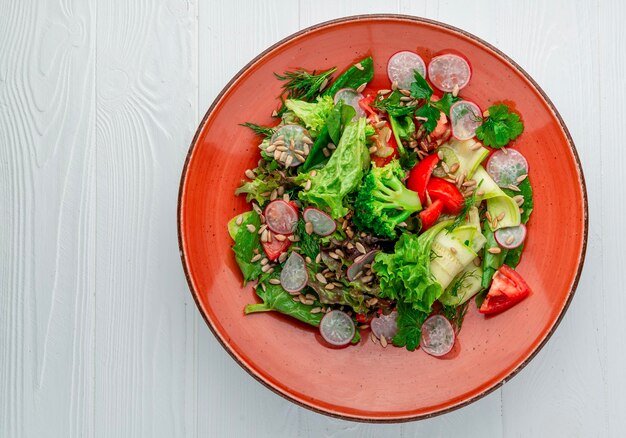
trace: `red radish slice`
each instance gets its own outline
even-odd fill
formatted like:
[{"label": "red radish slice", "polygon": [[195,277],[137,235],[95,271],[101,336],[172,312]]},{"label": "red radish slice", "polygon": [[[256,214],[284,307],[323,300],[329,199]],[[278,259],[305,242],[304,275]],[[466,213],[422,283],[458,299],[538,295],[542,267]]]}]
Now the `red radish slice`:
[{"label": "red radish slice", "polygon": [[269,229],[275,233],[287,235],[293,233],[297,225],[298,217],[298,211],[290,204],[281,199],[275,200],[269,203],[265,209],[264,213],[265,219]]},{"label": "red radish slice", "polygon": [[304,288],[308,281],[308,275],[304,259],[297,252],[292,252],[285,264],[281,272],[280,279],[281,286],[288,292],[298,292]]},{"label": "red radish slice", "polygon": [[387,69],[389,80],[396,83],[399,89],[410,89],[411,84],[415,81],[414,71],[416,71],[424,78],[426,78],[426,65],[424,61],[420,56],[413,52],[407,51],[400,51],[391,56],[387,65]]},{"label": "red radish slice", "polygon": [[358,257],[355,261],[347,270],[347,277],[349,281],[353,281],[357,279],[358,274],[364,270],[364,265],[369,264],[373,261],[376,255],[380,251],[374,250]]},{"label": "red radish slice", "polygon": [[473,102],[462,100],[453,104],[450,109],[450,114],[452,129],[452,133],[454,137],[460,140],[467,140],[473,138],[476,130],[482,123],[482,113],[479,107]]},{"label": "red radish slice", "polygon": [[322,211],[315,208],[310,207],[305,209],[303,213],[303,217],[306,222],[310,222],[313,226],[313,232],[321,236],[327,236],[331,234],[335,231],[336,227],[336,223],[329,215]]},{"label": "red radish slice", "polygon": [[527,232],[526,228],[524,224],[521,224],[517,226],[502,228],[497,230],[494,235],[497,242],[501,247],[508,249],[513,249],[518,247],[524,242]]},{"label": "red radish slice", "polygon": [[431,83],[440,90],[446,92],[452,92],[457,85],[460,90],[467,85],[471,77],[471,69],[469,64],[465,59],[460,56],[452,54],[443,54],[432,59],[428,66],[428,73]]},{"label": "red radish slice", "polygon": [[[305,128],[296,124],[288,124],[278,128],[271,138],[269,146],[275,147],[270,154],[274,154],[274,159],[287,167],[292,167],[297,166],[303,163],[310,150],[310,146],[313,142],[311,136]],[[284,151],[280,151],[277,147],[283,145],[288,148]],[[290,147],[293,141],[293,151]],[[289,161],[286,157],[292,157]],[[295,151],[301,152],[297,155]]]},{"label": "red radish slice", "polygon": [[351,88],[344,88],[337,91],[334,97],[334,102],[336,105],[338,101],[341,100],[346,104],[351,106],[355,109],[356,113],[352,120],[356,122],[359,118],[366,117],[366,113],[365,112],[358,103],[358,102],[364,98],[362,94]]},{"label": "red radish slice", "polygon": [[370,325],[372,331],[376,337],[381,338],[381,336],[385,336],[386,340],[391,340],[396,334],[398,329],[396,320],[397,318],[397,311],[393,311],[388,315],[382,315],[375,317],[371,320]]},{"label": "red radish slice", "polygon": [[425,352],[436,357],[442,356],[450,352],[454,346],[455,338],[455,332],[450,322],[443,315],[435,315],[428,318],[423,324],[421,329],[422,331],[420,345]]},{"label": "red radish slice", "polygon": [[523,155],[514,149],[507,149],[506,151],[500,150],[493,153],[488,162],[486,169],[489,174],[500,187],[505,187],[519,184],[518,179],[522,176],[528,174],[529,165],[527,161]]},{"label": "red radish slice", "polygon": [[345,312],[338,310],[333,310],[325,315],[321,320],[319,329],[322,336],[328,343],[337,346],[342,346],[351,342],[355,334],[355,325],[350,316],[348,316]]}]

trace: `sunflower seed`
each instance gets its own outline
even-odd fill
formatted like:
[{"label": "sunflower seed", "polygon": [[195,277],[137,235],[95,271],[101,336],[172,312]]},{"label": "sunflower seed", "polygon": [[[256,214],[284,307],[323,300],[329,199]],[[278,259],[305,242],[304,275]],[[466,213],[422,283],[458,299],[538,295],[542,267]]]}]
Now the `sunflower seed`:
[{"label": "sunflower seed", "polygon": [[269,280],[269,283],[275,285],[276,285],[280,284],[280,280],[275,278],[273,278]]},{"label": "sunflower seed", "polygon": [[297,236],[293,235],[289,235],[288,238],[291,242],[295,242],[299,240]]},{"label": "sunflower seed", "polygon": [[480,197],[484,196],[485,192],[482,190],[478,190],[476,193],[477,196]]},{"label": "sunflower seed", "polygon": [[450,172],[448,173],[456,173],[460,166],[459,163],[454,163],[450,168]]},{"label": "sunflower seed", "polygon": [[264,272],[267,273],[269,271],[270,267],[270,265],[263,265],[261,269],[263,273]]},{"label": "sunflower seed", "polygon": [[398,85],[397,81],[393,81],[391,85],[392,90],[396,90],[398,89]]},{"label": "sunflower seed", "polygon": [[523,205],[524,201],[524,196],[522,195],[517,195],[512,198],[516,203],[519,206]]},{"label": "sunflower seed", "polygon": [[407,102],[414,100],[411,97],[407,96],[402,96],[401,98],[400,96],[400,101]]},{"label": "sunflower seed", "polygon": [[373,332],[371,332],[370,335],[370,339],[372,343],[377,344],[377,339]]},{"label": "sunflower seed", "polygon": [[323,310],[319,307],[315,307],[310,310],[310,313],[316,314],[321,312]]},{"label": "sunflower seed", "polygon": [[281,153],[282,152],[277,149],[276,149],[273,156],[274,160],[279,161],[280,159]]},{"label": "sunflower seed", "polygon": [[323,284],[327,284],[327,281],[324,275],[318,272],[315,276],[318,281]]},{"label": "sunflower seed", "polygon": [[307,234],[311,235],[313,232],[313,224],[310,222],[306,222],[305,225],[305,230]]},{"label": "sunflower seed", "polygon": [[285,202],[289,202],[290,200],[289,194],[285,193],[283,195],[283,199]]},{"label": "sunflower seed", "polygon": [[280,156],[278,161],[285,162],[288,156],[287,152],[282,152],[281,151]]},{"label": "sunflower seed", "polygon": [[317,263],[320,263],[321,259],[321,253],[318,253],[315,259],[316,264]]},{"label": "sunflower seed", "polygon": [[505,242],[506,242],[507,245],[510,245],[515,239],[515,237],[511,235],[511,236],[508,237]]},{"label": "sunflower seed", "polygon": [[312,184],[311,180],[307,180],[304,187],[304,190],[307,191],[311,189]]},{"label": "sunflower seed", "polygon": [[361,281],[364,283],[368,283],[374,278],[370,275],[366,276],[365,276],[361,278]]},{"label": "sunflower seed", "polygon": [[[293,298],[291,299],[296,302],[300,302],[300,296],[298,296],[300,295],[296,296]],[[291,291],[290,294],[292,294]]]},{"label": "sunflower seed", "polygon": [[511,184],[507,186],[507,188],[513,191],[520,192],[521,190],[516,185],[512,184]]},{"label": "sunflower seed", "polygon": [[475,259],[474,257],[473,264],[478,267],[479,266],[481,266],[482,262],[480,258],[481,257],[476,257]]},{"label": "sunflower seed", "polygon": [[325,146],[322,151],[325,157],[329,157],[330,155],[330,151]]},{"label": "sunflower seed", "polygon": [[385,127],[387,123],[386,121],[380,121],[374,125],[378,129]]},{"label": "sunflower seed", "polygon": [[340,259],[340,256],[334,252],[329,252],[329,256],[332,258],[337,260]]},{"label": "sunflower seed", "polygon": [[498,219],[496,218],[495,217],[491,223],[491,228],[495,230],[497,228],[498,224]]},{"label": "sunflower seed", "polygon": [[438,151],[437,154],[439,159],[442,160],[443,160],[444,156],[444,155],[442,151]]},{"label": "sunflower seed", "polygon": [[473,144],[470,148],[471,150],[475,151],[481,148],[482,147],[481,143],[477,142]]},{"label": "sunflower seed", "polygon": [[236,220],[236,225],[241,225],[243,221],[243,216],[241,215],[239,215]]},{"label": "sunflower seed", "polygon": [[258,231],[258,234],[260,234],[267,229],[267,225],[266,224],[262,224],[264,225],[261,225]]},{"label": "sunflower seed", "polygon": [[303,149],[303,153],[304,155],[308,155],[310,152],[310,148],[308,144],[304,144]]},{"label": "sunflower seed", "polygon": [[528,175],[526,174],[522,174],[524,175],[520,175],[516,180],[519,184],[520,183],[526,179]]},{"label": "sunflower seed", "polygon": [[345,253],[340,249],[335,249],[335,253],[341,257],[345,257]]},{"label": "sunflower seed", "polygon": [[451,173],[449,166],[444,162],[442,160],[441,165],[441,166],[445,173]]},{"label": "sunflower seed", "polygon": [[388,89],[382,89],[378,90],[377,94],[382,95],[388,94],[391,93],[392,90]]},{"label": "sunflower seed", "polygon": [[497,220],[500,221],[505,217],[505,212],[501,212],[497,217]]},{"label": "sunflower seed", "polygon": [[255,233],[256,231],[256,229],[254,225],[250,224],[249,224],[247,225],[246,226],[247,230],[251,233]]},{"label": "sunflower seed", "polygon": [[520,214],[523,214],[524,213],[524,209],[520,208],[519,209]]},{"label": "sunflower seed", "polygon": [[261,241],[264,242],[268,242],[268,229],[267,231],[266,229],[262,231],[261,236]]},{"label": "sunflower seed", "polygon": [[245,174],[249,179],[255,179],[256,176],[254,172],[250,169],[246,169]]},{"label": "sunflower seed", "polygon": [[279,186],[277,190],[278,196],[282,196],[281,197],[284,195],[285,187],[283,186]]},{"label": "sunflower seed", "polygon": [[264,197],[268,197],[271,193],[272,192],[267,191],[265,192],[260,193],[260,196]]},{"label": "sunflower seed", "polygon": [[485,110],[482,115],[486,118],[487,117],[489,117],[490,113],[489,115],[489,110]]},{"label": "sunflower seed", "polygon": [[[348,237],[348,238],[352,239],[354,235],[354,233],[349,227],[345,229],[346,234]],[[350,243],[349,245],[351,245]]]},{"label": "sunflower seed", "polygon": [[282,145],[277,145],[276,147],[276,151],[277,150],[281,152],[285,152],[289,150],[288,149],[286,146]]},{"label": "sunflower seed", "polygon": [[404,221],[397,224],[399,225],[396,226],[401,227],[406,227],[409,225]]},{"label": "sunflower seed", "polygon": [[355,67],[360,70],[363,71],[364,69],[364,68],[360,62],[356,64],[355,63]]},{"label": "sunflower seed", "polygon": [[286,157],[285,161],[285,165],[286,167],[290,167],[293,161],[294,157],[291,155],[290,155]]},{"label": "sunflower seed", "polygon": [[277,234],[274,237],[279,241],[284,241],[288,238],[285,235]]},{"label": "sunflower seed", "polygon": [[260,254],[258,254],[254,256],[250,261],[252,263],[254,263],[258,261],[262,258],[262,255]]},{"label": "sunflower seed", "polygon": [[275,110],[273,110],[271,114],[272,117],[276,117],[278,116],[278,112]]},{"label": "sunflower seed", "polygon": [[492,217],[489,211],[486,211],[485,213],[485,217],[489,223],[490,222],[492,221]]},{"label": "sunflower seed", "polygon": [[498,247],[492,247],[494,248],[489,248],[487,251],[492,254],[499,254],[501,253],[501,249]]},{"label": "sunflower seed", "polygon": [[465,187],[473,187],[477,184],[476,180],[467,180],[462,184],[464,188]]},{"label": "sunflower seed", "polygon": [[457,97],[459,92],[459,88],[458,84],[455,84],[453,89],[452,91],[452,95],[455,97]]},{"label": "sunflower seed", "polygon": [[285,262],[287,258],[288,255],[287,252],[282,252],[277,260],[281,263]]},{"label": "sunflower seed", "polygon": [[329,283],[325,285],[324,288],[328,290],[332,290],[336,287],[335,286],[333,283]]},{"label": "sunflower seed", "polygon": [[457,254],[457,252],[456,248],[452,247],[449,248],[451,253],[453,254]]},{"label": "sunflower seed", "polygon": [[312,170],[310,173],[311,178],[312,177],[316,176],[317,172],[316,170]]},{"label": "sunflower seed", "polygon": [[380,341],[381,344],[383,348],[386,348],[388,344],[386,339],[385,336],[381,336]]},{"label": "sunflower seed", "polygon": [[414,118],[420,121],[427,122],[429,118],[421,116],[417,116]]},{"label": "sunflower seed", "polygon": [[365,88],[366,88],[367,84],[368,83],[364,83],[360,85],[356,90],[357,93],[362,93]]},{"label": "sunflower seed", "polygon": [[369,149],[369,153],[372,154],[376,152],[377,150],[377,146],[371,146]]},{"label": "sunflower seed", "polygon": [[260,262],[261,265],[265,265],[269,263],[269,260],[266,258],[262,258]]},{"label": "sunflower seed", "polygon": [[336,145],[333,143],[329,143],[328,142],[327,147],[330,150],[334,150],[336,149]]},{"label": "sunflower seed", "polygon": [[272,201],[276,199],[278,195],[277,189],[273,189],[270,196],[270,200]]},{"label": "sunflower seed", "polygon": [[355,246],[358,251],[363,254],[365,254],[367,252],[365,248],[362,243],[358,242],[356,242]]},{"label": "sunflower seed", "polygon": [[501,149],[504,154],[507,155],[508,153],[508,149],[504,147],[501,148]]}]

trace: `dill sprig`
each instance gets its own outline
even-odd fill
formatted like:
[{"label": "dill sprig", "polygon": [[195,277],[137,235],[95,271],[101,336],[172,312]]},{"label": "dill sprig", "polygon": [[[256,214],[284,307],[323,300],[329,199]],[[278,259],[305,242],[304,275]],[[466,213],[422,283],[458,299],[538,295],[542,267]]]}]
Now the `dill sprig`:
[{"label": "dill sprig", "polygon": [[442,311],[443,315],[449,320],[455,330],[456,336],[460,332],[463,321],[468,309],[470,299],[464,303],[458,306],[448,306],[442,305]]},{"label": "dill sprig", "polygon": [[274,134],[275,130],[274,128],[266,127],[256,124],[250,122],[246,122],[241,124],[240,125],[248,128],[252,130],[255,134],[269,138]]},{"label": "dill sprig", "polygon": [[277,115],[282,115],[286,109],[284,102],[285,99],[295,99],[304,100],[309,102],[314,100],[323,90],[322,86],[327,87],[330,80],[330,76],[336,71],[336,66],[330,69],[317,74],[315,70],[312,72],[308,72],[302,69],[286,72],[281,75],[274,73],[277,79],[286,82],[282,85],[283,91],[280,96],[282,103],[281,108],[277,111]]}]

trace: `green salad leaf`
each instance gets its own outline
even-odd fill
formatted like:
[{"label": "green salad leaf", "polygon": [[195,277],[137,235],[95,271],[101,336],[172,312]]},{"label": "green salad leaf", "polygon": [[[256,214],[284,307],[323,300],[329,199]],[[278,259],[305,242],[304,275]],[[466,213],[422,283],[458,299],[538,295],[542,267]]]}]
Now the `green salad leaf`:
[{"label": "green salad leaf", "polygon": [[[494,233],[486,220],[483,224],[483,234],[486,239],[486,242],[484,246],[483,269],[482,286],[485,289],[489,288],[494,274],[504,263],[505,258],[507,255],[507,250],[504,248],[500,248],[496,240]],[[497,254],[492,254],[487,250],[491,248],[498,248],[502,251]]]},{"label": "green salad leaf", "polygon": [[339,100],[329,115],[326,121],[330,138],[336,145],[339,141],[342,133],[346,126],[353,118],[356,114],[355,110],[352,106],[344,104],[342,100]]},{"label": "green salad leaf", "polygon": [[369,166],[370,160],[369,152],[366,144],[365,131],[366,119],[362,118],[355,122],[350,122],[346,127],[336,149],[325,166],[317,170],[316,174],[302,173],[296,177],[296,184],[305,185],[307,180],[311,181],[311,188],[307,191],[300,191],[299,196],[302,201],[329,213],[335,219],[345,216],[349,211],[344,202],[346,196],[355,190],[360,183],[365,171]]},{"label": "green salad leaf", "polygon": [[500,148],[507,145],[511,141],[518,137],[524,131],[524,126],[518,114],[511,112],[508,106],[504,104],[492,105],[488,110],[489,115],[476,130],[476,137],[483,142],[485,146],[490,146],[494,148]]},{"label": "green salad leaf", "polygon": [[380,280],[381,290],[380,296],[409,304],[415,309],[429,314],[433,303],[443,292],[442,286],[436,280],[432,274],[430,268],[432,243],[436,235],[451,223],[448,221],[444,221],[437,224],[419,236],[412,234],[403,234],[396,244],[392,254],[380,253],[376,255],[373,271],[377,274]]},{"label": "green salad leaf", "polygon": [[323,93],[324,96],[329,96],[333,97],[336,93],[338,91],[343,88],[349,88],[356,89],[362,85],[368,83],[373,79],[374,73],[373,61],[372,57],[367,57],[349,68],[333,82],[331,86],[326,89]]},{"label": "green salad leaf", "polygon": [[414,308],[409,304],[398,300],[397,307],[398,315],[396,321],[398,330],[392,341],[394,346],[401,347],[406,347],[406,350],[413,351],[419,346],[421,337],[421,326],[428,317],[430,312],[425,312]]},{"label": "green salad leaf", "polygon": [[286,107],[291,111],[302,121],[309,131],[312,137],[316,137],[325,124],[327,119],[334,107],[333,99],[327,95],[323,97],[318,97],[316,102],[314,103],[301,100],[287,99],[285,102]]},{"label": "green salad leaf", "polygon": [[[265,289],[259,284],[256,289],[256,293],[263,301],[263,303],[257,304],[250,304],[244,307],[244,313],[248,314],[260,312],[277,311],[286,315],[290,316],[315,327],[319,326],[321,320],[324,315],[323,313],[311,313],[312,305],[305,305],[298,301],[294,301],[292,296],[288,293],[279,285],[274,285],[268,282],[263,282]],[[279,278],[279,273],[273,273],[271,278]]]},{"label": "green salad leaf", "polygon": [[417,99],[421,99],[430,100],[433,93],[433,89],[424,78],[421,74],[415,70],[414,73],[414,81],[415,82],[411,83],[410,89],[411,97]]},{"label": "green salad leaf", "polygon": [[258,278],[262,271],[260,262],[250,262],[255,254],[255,249],[259,253],[263,252],[258,233],[252,233],[247,229],[248,225],[254,226],[257,231],[260,226],[260,217],[256,212],[252,211],[250,213],[243,216],[243,221],[237,230],[234,238],[235,242],[232,248],[235,254],[236,259],[244,278],[244,284],[248,281]]},{"label": "green salad leaf", "polygon": [[525,224],[527,223],[533,210],[533,192],[532,187],[530,183],[529,178],[525,178],[522,182],[518,184],[519,192],[507,188],[503,188],[503,190],[508,196],[513,197],[517,195],[522,195],[524,199],[523,203],[520,207],[523,211],[520,215],[521,222]]},{"label": "green salad leaf", "polygon": [[258,175],[254,180],[243,182],[235,191],[235,195],[246,194],[246,201],[250,203],[253,199],[260,205],[262,205],[269,200],[269,196],[273,190],[278,188],[280,184],[278,174],[272,174],[268,175]]}]

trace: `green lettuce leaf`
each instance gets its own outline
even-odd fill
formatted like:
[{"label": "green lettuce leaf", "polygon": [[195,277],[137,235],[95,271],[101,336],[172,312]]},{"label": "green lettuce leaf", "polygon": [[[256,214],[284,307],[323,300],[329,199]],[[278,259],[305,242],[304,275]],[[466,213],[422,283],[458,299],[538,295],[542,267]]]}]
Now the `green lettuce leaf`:
[{"label": "green lettuce leaf", "polygon": [[236,259],[244,278],[244,284],[248,281],[258,278],[262,272],[262,267],[259,261],[253,263],[250,261],[255,255],[255,248],[261,254],[263,250],[257,232],[252,233],[247,228],[248,225],[253,225],[257,231],[260,226],[260,217],[256,212],[252,211],[245,215],[242,223],[237,230],[235,237],[235,243],[232,248],[235,254]]},{"label": "green lettuce leaf", "polygon": [[285,102],[286,107],[294,113],[305,125],[308,129],[311,136],[316,137],[325,124],[327,119],[334,107],[333,99],[329,96],[322,97],[318,97],[316,103],[311,103],[300,100],[287,99]]}]

